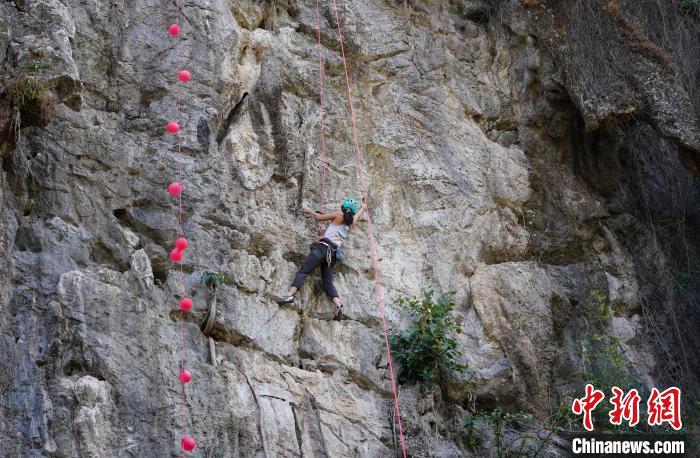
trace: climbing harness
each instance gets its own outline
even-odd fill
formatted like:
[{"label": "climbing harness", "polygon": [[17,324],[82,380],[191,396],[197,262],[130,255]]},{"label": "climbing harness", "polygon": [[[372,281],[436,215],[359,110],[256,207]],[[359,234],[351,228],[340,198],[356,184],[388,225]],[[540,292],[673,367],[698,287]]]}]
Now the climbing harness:
[{"label": "climbing harness", "polygon": [[[367,210],[368,234],[371,256],[371,262],[375,278],[375,289],[377,296],[377,301],[380,311],[394,400],[394,406],[399,428],[400,441],[404,458],[406,458],[407,454],[402,425],[398,397],[398,391],[395,379],[383,301],[380,272],[378,266],[378,256],[373,224],[369,211]],[[336,0],[331,0],[335,17],[343,67],[345,76],[346,89],[354,142],[356,161],[356,172],[365,204],[367,200],[367,190],[364,177],[365,171],[364,163],[359,144],[359,139],[356,124],[356,118],[352,96],[351,85],[344,48],[344,43],[339,12],[337,6]],[[326,191],[327,156],[325,143],[324,110],[323,78],[324,78],[320,28],[320,0],[316,1],[317,22],[317,32],[320,76],[321,136],[322,161],[323,167],[321,189],[322,210]]]}]

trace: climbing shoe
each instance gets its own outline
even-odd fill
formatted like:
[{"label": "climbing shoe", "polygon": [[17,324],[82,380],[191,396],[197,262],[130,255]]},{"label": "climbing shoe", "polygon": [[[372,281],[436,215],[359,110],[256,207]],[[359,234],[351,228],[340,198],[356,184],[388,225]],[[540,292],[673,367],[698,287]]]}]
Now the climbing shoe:
[{"label": "climbing shoe", "polygon": [[343,306],[342,304],[338,307],[337,307],[335,312],[333,316],[333,320],[338,321],[339,321],[342,319],[343,315],[342,308],[343,310]]},{"label": "climbing shoe", "polygon": [[295,299],[293,295],[287,295],[289,296],[278,297],[276,301],[278,305],[281,305],[290,304],[294,303],[294,299]]}]

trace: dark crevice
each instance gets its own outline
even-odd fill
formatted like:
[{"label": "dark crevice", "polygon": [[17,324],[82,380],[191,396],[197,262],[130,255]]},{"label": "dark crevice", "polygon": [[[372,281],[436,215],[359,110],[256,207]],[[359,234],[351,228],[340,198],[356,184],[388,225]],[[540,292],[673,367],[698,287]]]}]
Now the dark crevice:
[{"label": "dark crevice", "polygon": [[120,209],[115,209],[113,212],[114,215],[121,224],[125,218],[127,214],[126,209],[122,208],[118,208]]},{"label": "dark crevice", "polygon": [[33,253],[38,253],[42,251],[42,247],[40,241],[31,227],[21,226],[17,231],[15,239],[15,247],[20,251],[24,252],[29,251]]},{"label": "dark crevice", "polygon": [[[167,283],[168,276],[169,272],[169,269],[153,269],[154,282],[157,286],[164,285]],[[152,258],[150,262],[153,262]]]},{"label": "dark crevice", "polygon": [[302,429],[302,425],[300,424],[300,420],[297,413],[297,410],[294,405],[290,405],[293,414],[295,426],[295,434],[297,441],[299,453],[303,453]]},{"label": "dark crevice", "polygon": [[225,121],[222,126],[221,126],[217,135],[217,142],[220,146],[228,131],[230,127],[241,111],[243,106],[243,103],[248,95],[248,92],[244,92],[241,98],[230,111]]},{"label": "dark crevice", "polygon": [[204,153],[208,153],[210,144],[210,130],[208,122],[205,117],[200,117],[197,124],[197,139],[199,144],[201,148]]}]

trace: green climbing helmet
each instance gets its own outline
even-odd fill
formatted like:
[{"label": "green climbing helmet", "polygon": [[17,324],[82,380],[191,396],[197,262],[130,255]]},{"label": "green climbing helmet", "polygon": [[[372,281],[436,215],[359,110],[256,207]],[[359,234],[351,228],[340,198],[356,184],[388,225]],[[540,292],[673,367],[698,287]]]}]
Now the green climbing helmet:
[{"label": "green climbing helmet", "polygon": [[353,214],[356,214],[359,208],[359,203],[356,199],[349,198],[344,201],[341,206],[342,209],[349,209],[351,210]]}]

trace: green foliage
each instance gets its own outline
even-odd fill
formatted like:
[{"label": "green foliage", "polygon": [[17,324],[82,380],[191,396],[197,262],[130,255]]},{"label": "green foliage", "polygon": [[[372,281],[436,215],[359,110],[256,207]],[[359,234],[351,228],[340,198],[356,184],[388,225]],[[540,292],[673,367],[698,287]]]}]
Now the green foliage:
[{"label": "green foliage", "polygon": [[203,283],[207,286],[212,289],[216,289],[219,285],[223,283],[224,279],[224,275],[218,272],[213,271],[205,270],[202,274],[200,278],[202,283]]},{"label": "green foliage", "polygon": [[40,98],[40,96],[46,93],[46,87],[40,82],[33,77],[29,76],[15,80],[9,85],[8,94],[8,98],[10,103],[15,109],[19,109],[35,101]]},{"label": "green foliage", "polygon": [[536,457],[543,456],[541,455],[557,433],[566,429],[570,425],[573,420],[573,415],[570,406],[568,402],[563,402],[553,416],[546,420],[544,426],[547,433],[543,436],[540,431],[536,435],[536,439],[539,443],[538,447],[533,452],[532,456]]},{"label": "green foliage", "polygon": [[[498,402],[493,410],[474,413],[467,412],[461,424],[461,429],[465,436],[464,440],[467,446],[474,451],[484,446],[484,440],[476,430],[477,422],[483,422],[492,429],[494,436],[494,447],[497,457],[541,457],[557,433],[565,430],[572,420],[572,416],[568,402],[562,403],[558,411],[540,425],[533,425],[534,417],[529,413],[521,411],[511,412],[504,411]],[[516,423],[520,423],[528,428],[519,428],[518,438],[506,443],[505,436],[505,429]]]},{"label": "green foliage", "polygon": [[24,69],[35,72],[39,70],[45,66],[43,60],[46,56],[46,52],[43,48],[39,47],[32,50],[31,52],[33,59],[29,63],[24,66]]},{"label": "green foliage", "polygon": [[591,383],[597,388],[601,387],[609,389],[613,386],[624,387],[629,386],[631,381],[627,374],[627,366],[620,349],[620,340],[610,331],[608,323],[613,315],[606,296],[598,290],[590,291],[592,300],[583,306],[582,315],[587,323],[587,329],[580,341],[581,365],[579,369],[579,374],[587,383]]},{"label": "green foliage", "polygon": [[681,290],[684,290],[696,284],[700,281],[700,271],[696,270],[675,270],[673,273],[676,283],[676,287]]},{"label": "green foliage", "polygon": [[[613,315],[606,296],[598,290],[591,290],[591,302],[584,304],[582,315],[588,324],[585,332],[580,338],[580,363],[577,373],[582,379],[584,384],[589,383],[606,394],[606,400],[612,391],[612,387],[616,386],[626,391],[632,388],[638,388],[629,373],[626,362],[622,353],[620,339],[610,331],[609,321]],[[594,412],[594,421],[597,429],[601,428],[605,431],[618,432],[625,430],[624,424],[620,426],[614,426],[609,423],[608,414],[613,407],[609,402],[601,402]]]},{"label": "green foliage", "polygon": [[43,59],[46,55],[46,52],[44,48],[40,47],[39,47],[32,50],[32,54],[35,58],[39,59]]},{"label": "green foliage", "polygon": [[454,334],[461,332],[460,326],[456,324],[451,314],[454,307],[454,292],[443,293],[435,300],[433,289],[423,290],[423,296],[421,300],[414,296],[410,298],[402,297],[397,300],[397,304],[409,312],[414,318],[413,324],[407,329],[393,334],[390,338],[390,344],[395,356],[400,363],[402,368],[398,383],[411,383],[416,382],[423,383],[428,387],[435,383],[440,372],[444,370],[452,370],[462,372],[468,371],[468,367],[457,362],[461,355]]},{"label": "green foliage", "polygon": [[527,226],[533,226],[535,222],[537,215],[537,213],[532,209],[526,209],[524,212],[523,217],[524,221]]},{"label": "green foliage", "polygon": [[478,417],[477,415],[467,412],[464,417],[460,426],[462,431],[465,433],[465,441],[468,447],[472,449],[480,448],[483,444],[483,438],[476,433],[475,429]]},{"label": "green foliage", "polygon": [[495,438],[495,445],[498,458],[507,456],[507,448],[503,440],[504,431],[503,430],[504,426],[514,422],[532,421],[532,414],[521,412],[505,412],[499,404],[490,412],[480,415],[493,430]]},{"label": "green foliage", "polygon": [[700,0],[677,0],[676,3],[678,8],[682,10],[689,10],[693,8],[697,8],[700,7]]},{"label": "green foliage", "polygon": [[33,71],[36,71],[40,70],[43,66],[42,62],[36,59],[33,59],[23,67],[27,70]]},{"label": "green foliage", "polygon": [[[509,444],[504,443],[504,428],[510,424],[518,422],[529,422],[533,420],[533,415],[522,411],[514,412],[504,411],[500,404],[497,403],[496,407],[492,410],[488,412],[481,412],[474,414],[467,412],[460,427],[465,434],[465,440],[468,446],[473,449],[483,446],[483,439],[476,434],[475,427],[478,420],[483,421],[492,429],[494,436],[496,454],[499,458],[509,456],[513,456],[509,451]],[[525,446],[533,442],[537,438],[530,436],[522,435],[520,449],[515,456],[521,456]]]}]

